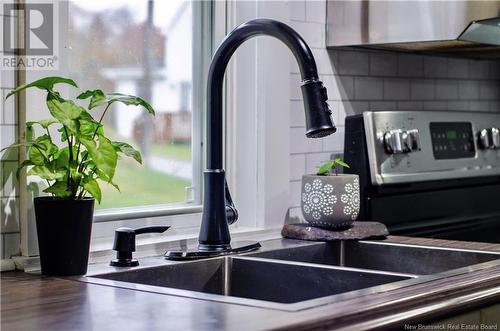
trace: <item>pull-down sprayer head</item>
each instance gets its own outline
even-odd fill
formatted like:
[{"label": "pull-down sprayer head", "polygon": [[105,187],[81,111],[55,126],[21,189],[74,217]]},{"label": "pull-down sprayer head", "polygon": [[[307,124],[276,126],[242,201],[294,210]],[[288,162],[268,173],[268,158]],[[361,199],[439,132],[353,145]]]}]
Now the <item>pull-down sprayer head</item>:
[{"label": "pull-down sprayer head", "polygon": [[336,128],[333,123],[331,117],[331,111],[327,102],[328,97],[326,88],[325,88],[320,80],[311,80],[309,81],[305,81],[301,87],[303,96],[306,120],[306,136],[309,138],[320,138],[336,132]]}]

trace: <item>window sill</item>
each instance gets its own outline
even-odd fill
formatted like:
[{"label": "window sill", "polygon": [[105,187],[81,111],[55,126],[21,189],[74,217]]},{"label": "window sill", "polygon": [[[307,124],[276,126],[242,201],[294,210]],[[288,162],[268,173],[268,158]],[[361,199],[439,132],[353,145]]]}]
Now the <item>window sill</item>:
[{"label": "window sill", "polygon": [[[168,235],[168,231],[165,235],[137,238],[136,247],[135,258],[143,258],[148,257],[161,256],[169,249],[195,247],[197,244],[198,232],[189,234]],[[235,227],[231,229],[232,241],[245,240],[250,240],[261,241],[281,238],[281,228],[269,229],[250,227]],[[115,258],[115,253],[112,249],[113,239],[100,238],[97,242],[92,243],[89,259],[89,265],[93,264],[108,263],[111,259]],[[40,261],[38,256],[34,257],[13,257],[12,260],[16,265],[16,269],[28,272],[36,272],[40,271]]]},{"label": "window sill", "polygon": [[[187,248],[196,247],[198,243],[198,235],[199,227],[190,231],[185,231],[179,234],[169,234],[168,231],[161,235],[152,235],[141,237],[137,237],[136,242],[136,250],[133,257],[140,258],[156,256],[160,256],[170,249]],[[252,227],[235,227],[231,229],[231,236],[233,241],[244,240],[254,240],[259,241],[281,238],[281,228],[277,229],[268,229]],[[115,253],[112,249],[113,240],[102,240],[98,243],[93,243],[89,260],[89,264],[107,263],[110,259],[114,258]]]}]

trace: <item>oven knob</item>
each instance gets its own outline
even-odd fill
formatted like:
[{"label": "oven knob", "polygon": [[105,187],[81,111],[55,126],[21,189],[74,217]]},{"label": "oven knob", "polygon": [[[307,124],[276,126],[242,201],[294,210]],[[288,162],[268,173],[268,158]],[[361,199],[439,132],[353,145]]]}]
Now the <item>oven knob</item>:
[{"label": "oven knob", "polygon": [[479,138],[478,136],[480,146],[484,149],[491,149],[500,148],[500,133],[498,128],[489,128],[487,129],[482,129],[479,133]]},{"label": "oven knob", "polygon": [[498,128],[493,128],[491,129],[492,135],[492,142],[493,148],[500,149],[500,129]]},{"label": "oven knob", "polygon": [[391,154],[396,154],[403,153],[403,149],[402,136],[402,130],[397,129],[399,130],[392,130],[385,133],[383,137],[384,141],[384,145],[387,152]]},{"label": "oven knob", "polygon": [[419,134],[419,133],[418,129],[413,129],[407,131],[410,138],[410,150],[413,151],[417,151],[421,149]]}]

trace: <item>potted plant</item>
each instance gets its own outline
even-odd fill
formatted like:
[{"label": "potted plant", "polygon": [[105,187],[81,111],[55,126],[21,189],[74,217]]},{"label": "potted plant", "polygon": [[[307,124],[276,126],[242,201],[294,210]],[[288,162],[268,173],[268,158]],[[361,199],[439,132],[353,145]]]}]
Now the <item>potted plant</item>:
[{"label": "potted plant", "polygon": [[[119,190],[113,179],[119,155],[129,156],[141,164],[142,160],[140,153],[127,143],[112,141],[105,135],[102,122],[104,117],[112,104],[119,103],[142,106],[149,113],[154,115],[154,111],[150,104],[139,97],[117,93],[106,94],[99,89],[86,91],[75,97],[82,102],[90,99],[86,108],[77,104],[76,100],[66,99],[53,87],[57,84],[64,84],[77,88],[77,84],[73,80],[60,77],[46,77],[31,83],[20,86],[8,94],[7,98],[28,88],[38,88],[47,92],[46,104],[52,118],[26,123],[26,134],[24,143],[8,147],[26,146],[26,158],[20,165],[18,171],[24,167],[28,168],[27,175],[37,176],[48,183],[48,187],[42,191],[50,195],[34,198],[34,204],[42,273],[46,275],[78,275],[85,274],[87,269],[94,203],[95,200],[101,202],[101,192],[99,181],[109,183]],[[99,119],[95,120],[91,112],[98,107],[103,109]],[[60,140],[59,147],[54,136],[54,131]],[[34,127],[41,133],[37,135]],[[56,132],[53,127],[58,127]]]},{"label": "potted plant", "polygon": [[315,226],[331,229],[341,229],[351,226],[358,216],[360,206],[359,175],[351,174],[339,174],[337,170],[337,166],[349,168],[347,164],[340,159],[325,161],[321,166],[316,174],[307,174],[302,176],[302,192],[301,207],[305,220]]}]

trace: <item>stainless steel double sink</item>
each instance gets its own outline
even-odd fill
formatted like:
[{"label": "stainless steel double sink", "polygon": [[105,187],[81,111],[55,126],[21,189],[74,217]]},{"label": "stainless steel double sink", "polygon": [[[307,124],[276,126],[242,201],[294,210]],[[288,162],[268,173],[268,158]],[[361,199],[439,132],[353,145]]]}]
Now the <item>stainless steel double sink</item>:
[{"label": "stainless steel double sink", "polygon": [[186,262],[162,261],[163,265],[151,267],[128,268],[124,271],[113,271],[85,277],[83,281],[118,287],[199,299],[293,311],[356,297],[389,290],[483,268],[489,264],[500,264],[500,253],[397,244],[377,241],[353,241],[329,243],[316,243],[282,239],[263,242],[263,247],[259,251],[237,256],[231,256]]}]

